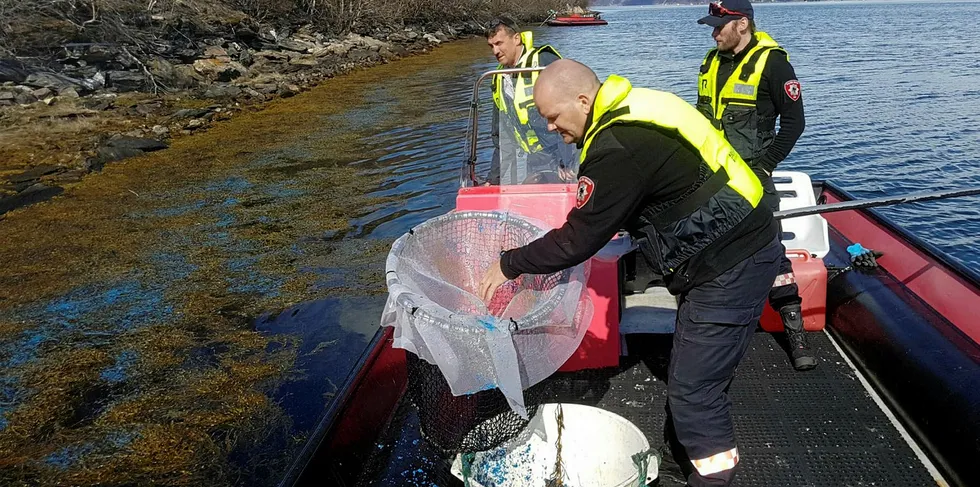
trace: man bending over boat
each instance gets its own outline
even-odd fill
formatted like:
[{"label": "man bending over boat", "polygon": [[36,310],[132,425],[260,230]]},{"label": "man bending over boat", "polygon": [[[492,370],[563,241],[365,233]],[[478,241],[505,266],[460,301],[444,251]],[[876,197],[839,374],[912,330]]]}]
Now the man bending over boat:
[{"label": "man bending over boat", "polygon": [[[717,48],[708,52],[700,68],[698,108],[723,134],[760,179],[765,191],[765,205],[778,212],[780,199],[770,174],[790,152],[803,131],[805,124],[801,87],[787,54],[767,33],[756,30],[752,4],[747,0],[724,0],[709,5],[709,15],[699,19],[697,23],[712,26]],[[803,323],[801,299],[790,260],[784,255],[781,259],[780,275],[770,293],[769,303],[780,314],[791,348],[791,357],[795,370],[808,370],[816,367],[817,362],[808,346]],[[776,131],[777,117],[781,127]]]},{"label": "man bending over boat", "polygon": [[613,75],[601,84],[592,69],[572,60],[558,60],[542,72],[534,89],[534,100],[549,129],[581,149],[577,202],[563,226],[522,247],[505,251],[480,283],[481,297],[488,302],[499,285],[522,274],[546,274],[577,265],[597,253],[622,227],[647,241],[640,248],[651,267],[664,275],[668,290],[680,297],[668,374],[668,424],[684,450],[672,452],[688,473],[688,484],[693,486],[730,485],[738,459],[728,390],[736,367],[747,350],[777,271],[782,249],[770,208],[762,203],[763,189],[758,178],[722,136],[693,106],[670,93],[632,87],[627,79]]},{"label": "man bending over boat", "polygon": [[[572,182],[574,178],[576,155],[573,148],[564,144],[559,136],[547,132],[547,124],[533,108],[533,87],[540,72],[512,75],[494,75],[492,82],[493,97],[495,104],[491,133],[495,148],[487,180],[488,184],[514,184]],[[497,69],[543,67],[562,57],[551,45],[534,48],[531,31],[520,32],[515,22],[507,18],[501,18],[491,23],[485,34],[488,44],[499,63]]]}]

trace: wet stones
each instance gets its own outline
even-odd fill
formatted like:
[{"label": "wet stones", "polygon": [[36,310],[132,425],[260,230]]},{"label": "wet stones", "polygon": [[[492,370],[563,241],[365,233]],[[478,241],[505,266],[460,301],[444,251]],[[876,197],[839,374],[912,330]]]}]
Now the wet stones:
[{"label": "wet stones", "polygon": [[[84,121],[90,118],[101,124],[100,117],[128,118],[132,126],[119,130],[126,133],[101,141],[95,136],[74,152],[48,159],[59,165],[42,165],[0,180],[1,212],[48,198],[63,191],[57,185],[77,182],[88,172],[102,170],[107,164],[168,147],[165,139],[178,134],[190,135],[238,112],[241,104],[295,96],[316,83],[363,66],[389,62],[413,53],[424,52],[433,46],[481,30],[476,22],[423,26],[383,25],[368,35],[353,33],[331,38],[309,25],[296,29],[267,26],[253,20],[242,20],[232,29],[204,26],[181,31],[179,36],[154,36],[151,50],[119,44],[91,43],[65,44],[63,55],[50,64],[32,66],[15,59],[0,59],[0,111],[26,107],[36,120]],[[208,108],[181,108],[189,105],[171,103],[174,98],[214,100]],[[126,94],[151,92],[161,96],[150,97]],[[32,107],[35,103],[53,107]]]}]

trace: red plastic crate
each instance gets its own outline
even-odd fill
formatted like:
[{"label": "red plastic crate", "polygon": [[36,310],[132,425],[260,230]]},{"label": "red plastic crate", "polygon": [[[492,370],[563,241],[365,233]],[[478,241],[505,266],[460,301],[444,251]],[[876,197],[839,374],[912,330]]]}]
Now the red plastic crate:
[{"label": "red plastic crate", "polygon": [[[618,261],[592,258],[589,279],[587,285],[594,311],[587,333],[579,347],[559,370],[565,372],[587,369],[618,366],[620,356],[619,317],[619,282]],[[558,228],[566,222],[569,211],[574,208],[577,188],[577,184],[544,184],[540,185],[516,185],[488,186],[461,188],[457,194],[456,211],[508,211],[534,219],[551,228]]]}]

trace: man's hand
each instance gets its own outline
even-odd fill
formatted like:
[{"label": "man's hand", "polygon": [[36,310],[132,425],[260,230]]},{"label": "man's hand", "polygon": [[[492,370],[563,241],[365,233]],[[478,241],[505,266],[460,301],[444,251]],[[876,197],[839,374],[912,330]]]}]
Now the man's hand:
[{"label": "man's hand", "polygon": [[483,300],[484,303],[489,303],[498,287],[508,280],[504,275],[501,268],[500,261],[498,260],[492,264],[478,286],[479,297]]},{"label": "man's hand", "polygon": [[577,177],[576,171],[575,171],[562,165],[559,168],[559,176],[563,181],[568,183],[576,181]]}]

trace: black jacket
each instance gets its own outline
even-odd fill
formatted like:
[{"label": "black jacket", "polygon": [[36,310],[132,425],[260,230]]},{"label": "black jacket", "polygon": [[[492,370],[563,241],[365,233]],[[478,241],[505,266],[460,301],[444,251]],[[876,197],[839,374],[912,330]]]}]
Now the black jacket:
[{"label": "black jacket", "polygon": [[[767,149],[764,155],[756,161],[747,161],[754,167],[759,167],[771,173],[790,153],[805,128],[805,120],[802,93],[794,100],[788,91],[793,88],[786,83],[798,82],[794,69],[782,51],[773,51],[769,55],[761,77],[757,99],[757,110],[761,119],[775,119],[778,115],[780,127],[772,143]],[[733,71],[757,42],[754,38],[747,47],[737,55],[730,52],[719,52],[719,63],[717,85],[719,92],[728,80]]]},{"label": "black jacket", "polygon": [[[582,206],[572,209],[565,224],[526,246],[502,253],[501,269],[507,278],[513,279],[522,274],[542,274],[554,272],[583,262],[598,252],[622,228],[628,229],[634,238],[644,236],[639,213],[646,207],[664,207],[690,193],[705,179],[702,169],[703,163],[698,153],[672,134],[651,127],[631,125],[614,125],[597,134],[579,172],[580,180],[587,177],[593,184],[592,193]],[[676,268],[674,273],[665,277],[669,290],[677,295],[695,285],[711,280],[753,254],[775,238],[776,226],[770,210],[761,204],[731,230]],[[661,263],[650,262],[656,269]]]}]

